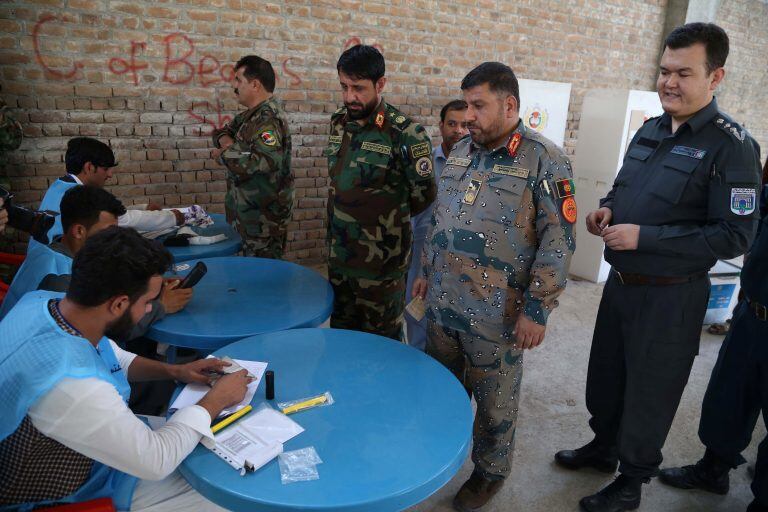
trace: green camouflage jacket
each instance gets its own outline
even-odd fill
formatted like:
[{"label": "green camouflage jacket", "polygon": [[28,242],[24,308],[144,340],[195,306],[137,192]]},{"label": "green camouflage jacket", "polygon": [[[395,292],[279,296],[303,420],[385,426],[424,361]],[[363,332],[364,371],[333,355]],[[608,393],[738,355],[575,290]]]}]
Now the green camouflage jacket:
[{"label": "green camouflage jacket", "polygon": [[513,329],[520,312],[540,324],[545,324],[549,313],[557,306],[557,298],[565,287],[571,255],[575,249],[573,223],[577,220],[571,165],[561,148],[520,122],[506,144],[491,151],[473,144],[469,135],[459,141],[451,153],[442,172],[432,226],[423,255],[424,275],[428,280],[427,317],[441,325],[499,342],[511,339]]},{"label": "green camouflage jacket", "polygon": [[219,139],[226,134],[235,141],[222,155],[222,161],[227,166],[229,183],[226,201],[227,218],[231,222],[236,221],[241,234],[248,238],[264,238],[276,236],[285,229],[291,217],[294,193],[294,180],[291,171],[291,138],[287,118],[274,96],[251,109],[237,115],[227,126],[213,132],[214,144],[219,147]]},{"label": "green camouflage jacket", "polygon": [[424,210],[433,202],[436,192],[431,155],[432,149],[430,140],[424,128],[382,100],[379,105],[363,125],[346,117],[346,108],[339,109],[332,117],[327,153],[330,181],[328,208],[329,266],[344,275],[378,280],[399,279],[407,272],[412,237],[410,218]]}]

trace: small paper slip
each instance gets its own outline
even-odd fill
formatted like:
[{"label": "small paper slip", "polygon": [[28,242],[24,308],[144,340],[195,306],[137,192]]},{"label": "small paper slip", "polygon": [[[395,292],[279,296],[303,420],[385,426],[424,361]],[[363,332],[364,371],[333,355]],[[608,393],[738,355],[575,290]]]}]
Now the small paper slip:
[{"label": "small paper slip", "polygon": [[208,439],[203,439],[203,444],[217,455],[243,474],[247,471],[255,471],[273,459],[283,451],[283,444],[305,430],[294,421],[283,414],[263,404],[260,409],[226,428],[214,436],[215,444]]},{"label": "small paper slip", "polygon": [[[248,386],[244,400],[237,405],[224,410],[220,415],[230,414],[241,409],[250,403],[255,393],[267,367],[268,363],[263,362],[234,359],[234,361],[247,370],[256,377]],[[187,384],[182,390],[169,408],[169,412],[172,413],[181,408],[197,404],[212,388],[204,384]]]},{"label": "small paper slip", "polygon": [[406,307],[406,311],[417,321],[420,321],[425,315],[425,306],[424,302],[420,296],[416,296]]}]

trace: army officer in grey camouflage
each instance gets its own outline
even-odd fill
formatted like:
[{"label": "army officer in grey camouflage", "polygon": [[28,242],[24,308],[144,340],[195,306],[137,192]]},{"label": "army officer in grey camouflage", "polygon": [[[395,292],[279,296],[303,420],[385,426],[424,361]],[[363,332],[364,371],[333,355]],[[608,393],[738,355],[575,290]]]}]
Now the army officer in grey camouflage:
[{"label": "army officer in grey camouflage", "polygon": [[523,349],[537,347],[543,340],[547,320],[565,286],[570,259],[575,248],[573,225],[577,217],[571,166],[562,149],[533,130],[526,128],[519,118],[519,86],[513,71],[503,63],[486,62],[467,74],[461,85],[468,107],[466,119],[470,134],[455,145],[440,177],[432,227],[423,253],[424,277],[415,283],[413,294],[425,296],[428,320],[426,352],[440,361],[459,378],[478,403],[474,429],[473,474],[456,495],[453,506],[459,510],[479,510],[500,488],[510,471],[522,371]]},{"label": "army officer in grey camouflage", "polygon": [[285,114],[272,94],[275,86],[275,73],[269,62],[255,55],[249,55],[239,60],[235,66],[234,90],[240,104],[249,109],[238,114],[233,121],[213,134],[214,143],[218,149],[213,156],[219,156],[228,169],[227,192],[225,203],[227,219],[243,238],[244,255],[268,258],[281,259],[284,253],[287,237],[287,225],[291,218],[294,193],[294,180],[290,169],[291,157],[291,136]]}]

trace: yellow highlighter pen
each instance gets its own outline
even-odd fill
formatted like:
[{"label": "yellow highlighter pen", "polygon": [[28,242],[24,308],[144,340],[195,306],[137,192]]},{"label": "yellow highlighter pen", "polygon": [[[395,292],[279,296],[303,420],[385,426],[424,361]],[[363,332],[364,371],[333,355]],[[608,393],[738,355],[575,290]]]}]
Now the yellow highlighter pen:
[{"label": "yellow highlighter pen", "polygon": [[252,411],[252,407],[253,406],[249,405],[234,413],[218,423],[213,426],[211,430],[214,434],[235,422],[247,414]]},{"label": "yellow highlighter pen", "polygon": [[322,395],[320,396],[306,400],[282,409],[282,412],[287,415],[324,403],[328,400],[326,395]]}]

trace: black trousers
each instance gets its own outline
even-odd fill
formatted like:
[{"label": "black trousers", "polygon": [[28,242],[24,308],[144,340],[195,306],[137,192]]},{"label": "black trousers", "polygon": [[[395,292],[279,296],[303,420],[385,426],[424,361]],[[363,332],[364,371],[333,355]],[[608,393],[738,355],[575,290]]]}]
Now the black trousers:
[{"label": "black trousers", "polygon": [[[742,301],[734,313],[731,328],[722,346],[710,379],[703,403],[699,431],[699,437],[706,447],[725,463],[734,468],[745,461],[740,454],[749,444],[761,410],[765,422],[768,411],[768,322],[758,320],[748,308],[746,302]],[[752,488],[755,497],[763,506],[768,506],[768,437],[760,443]]]},{"label": "black trousers", "polygon": [[587,380],[586,403],[591,416],[590,425],[599,443],[617,449],[620,462],[619,471],[627,476],[642,478],[654,476],[662,460],[661,452],[689,376],[693,361],[698,352],[700,335],[709,295],[709,279],[704,277],[689,283],[661,286],[623,285],[612,272],[605,286],[599,309],[592,343]]}]

